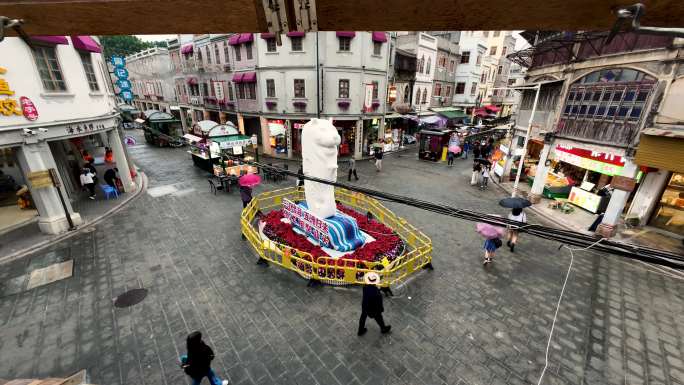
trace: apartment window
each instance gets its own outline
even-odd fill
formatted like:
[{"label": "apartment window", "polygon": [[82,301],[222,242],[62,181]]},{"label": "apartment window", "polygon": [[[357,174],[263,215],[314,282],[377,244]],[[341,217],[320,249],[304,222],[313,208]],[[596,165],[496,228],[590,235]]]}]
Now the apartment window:
[{"label": "apartment window", "polygon": [[446,95],[444,96],[449,97],[451,96],[451,86],[447,86],[446,89]]},{"label": "apartment window", "polygon": [[235,56],[235,60],[237,61],[241,61],[241,54],[240,45],[236,45],[234,48]]},{"label": "apartment window", "polygon": [[290,38],[291,41],[292,51],[303,51],[302,42],[302,37],[296,36],[294,36]]},{"label": "apartment window", "polygon": [[480,82],[483,83],[485,82],[486,78],[486,71],[483,71],[482,75],[481,73],[481,77]]},{"label": "apartment window", "polygon": [[267,79],[266,81],[267,93],[267,97],[274,98],[276,97],[275,87],[275,83],[274,79]]},{"label": "apartment window", "polygon": [[373,54],[378,56],[381,55],[382,51],[382,43],[380,42],[373,42]]},{"label": "apartment window", "polygon": [[266,39],[267,51],[268,52],[276,52],[277,48],[276,44],[276,40],[273,38],[268,38],[270,39]]},{"label": "apartment window", "polygon": [[247,92],[246,99],[255,100],[256,98],[256,83],[245,83],[246,91]]},{"label": "apartment window", "polygon": [[233,87],[232,83],[229,83],[227,87],[228,91],[228,100],[234,100]]},{"label": "apartment window", "polygon": [[497,70],[497,74],[500,75],[502,74],[502,67],[503,66],[499,65]]},{"label": "apartment window", "polygon": [[429,57],[427,61],[426,74],[430,74],[431,70],[431,58]]},{"label": "apartment window", "polygon": [[253,43],[251,42],[245,43],[246,55],[247,60],[252,60],[253,58],[253,53],[252,49],[253,47]]},{"label": "apartment window", "polygon": [[216,44],[214,46],[214,52],[216,60],[216,63],[219,64],[221,63],[220,54],[219,46],[220,45]]},{"label": "apartment window", "polygon": [[476,64],[479,65],[481,65],[482,57],[482,55],[478,55],[476,60]]},{"label": "apartment window", "polygon": [[206,54],[207,62],[208,64],[212,64],[212,60],[209,47],[207,44],[206,49]]},{"label": "apartment window", "polygon": [[422,104],[426,104],[427,102],[427,89],[423,89],[422,98],[421,104],[422,102]]},{"label": "apartment window", "polygon": [[96,92],[94,91],[99,91],[99,86],[97,80],[92,62],[91,56],[89,52],[79,52],[81,60],[89,86],[91,91]]},{"label": "apartment window", "polygon": [[66,86],[56,54],[56,50],[54,46],[35,46],[33,49],[34,58],[36,62],[44,88],[48,91],[66,91]]},{"label": "apartment window", "polygon": [[372,95],[372,99],[376,100],[379,99],[379,85],[378,81],[374,81],[372,82],[373,90]]},{"label": "apartment window", "polygon": [[494,31],[493,33],[493,37],[497,37],[500,36],[500,31]]},{"label": "apartment window", "polygon": [[338,36],[339,46],[339,51],[348,52],[350,51],[351,39],[352,38],[348,37],[340,36],[339,38]]},{"label": "apartment window", "polygon": [[470,94],[473,95],[475,95],[477,90],[477,83],[475,82],[473,82],[471,86]]},{"label": "apartment window", "polygon": [[229,62],[229,47],[230,47],[227,42],[224,42],[224,61],[227,65]]},{"label": "apartment window", "polygon": [[294,97],[299,98],[305,98],[305,80],[303,79],[294,79]]},{"label": "apartment window", "polygon": [[418,62],[418,71],[419,73],[423,73],[424,71],[424,56],[422,56],[420,60]]},{"label": "apartment window", "polygon": [[502,48],[502,55],[506,55],[507,49],[507,47],[505,46],[503,47]]},{"label": "apartment window", "polygon": [[[469,51],[465,51],[461,53],[461,57],[460,62],[462,64],[468,64],[470,59],[470,53]],[[479,55],[478,58],[479,60]]]},{"label": "apartment window", "polygon": [[457,82],[456,85],[455,94],[461,95],[464,94],[465,90],[465,82]]},{"label": "apartment window", "polygon": [[497,51],[497,46],[492,46],[490,49],[490,55],[496,55]]},{"label": "apartment window", "polygon": [[454,72],[455,66],[455,61],[453,60],[451,60],[449,66],[449,72]]},{"label": "apartment window", "polygon": [[347,79],[341,79],[339,80],[338,93],[338,97],[341,98],[349,98],[349,91],[350,81]]},{"label": "apartment window", "polygon": [[489,31],[483,31],[483,35],[484,37],[488,37],[489,35]]},{"label": "apartment window", "polygon": [[436,83],[434,89],[434,96],[441,96],[441,85],[440,83]]}]

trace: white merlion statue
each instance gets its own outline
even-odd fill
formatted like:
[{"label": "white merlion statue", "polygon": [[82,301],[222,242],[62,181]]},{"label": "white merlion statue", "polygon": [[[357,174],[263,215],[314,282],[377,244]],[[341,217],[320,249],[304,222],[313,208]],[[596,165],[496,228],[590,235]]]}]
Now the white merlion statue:
[{"label": "white merlion statue", "polygon": [[[338,149],[341,139],[336,129],[330,120],[314,118],[304,125],[301,135],[303,166],[304,175],[331,181],[337,181],[337,161]],[[334,190],[333,186],[305,180],[304,184],[306,201],[309,210],[321,218],[333,217],[336,213],[336,207]]]}]

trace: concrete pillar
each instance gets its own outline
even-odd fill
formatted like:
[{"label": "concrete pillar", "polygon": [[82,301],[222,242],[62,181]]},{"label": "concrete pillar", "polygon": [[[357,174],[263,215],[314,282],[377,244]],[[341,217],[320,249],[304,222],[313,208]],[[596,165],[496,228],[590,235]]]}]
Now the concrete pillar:
[{"label": "concrete pillar", "polygon": [[136,187],[135,183],[131,177],[128,159],[127,159],[119,133],[117,129],[114,129],[107,132],[108,140],[112,150],[117,167],[119,170],[119,176],[121,179],[123,186],[124,192],[130,192],[135,191]]},{"label": "concrete pillar", "polygon": [[237,113],[238,129],[241,135],[245,135],[244,120],[244,119],[242,115],[243,114]]},{"label": "concrete pillar", "polygon": [[[69,227],[64,206],[63,208],[57,188],[53,186],[40,188],[34,188],[29,180],[27,180],[31,195],[39,214],[38,223],[41,232],[48,234],[58,234],[67,231]],[[57,169],[50,148],[46,142],[37,142],[39,143],[26,144],[21,147],[17,153],[17,160],[24,174],[28,176],[33,172],[49,170],[51,168]],[[67,195],[61,175],[57,174],[61,185],[60,189],[64,200],[64,205],[69,213],[74,225],[80,225],[83,221],[78,213],[74,213]]]},{"label": "concrete pillar", "polygon": [[357,122],[355,129],[356,130],[355,135],[355,150],[353,155],[354,159],[358,160],[362,158],[363,146],[363,120],[359,119]]},{"label": "concrete pillar", "polygon": [[532,187],[528,197],[532,203],[538,203],[541,199],[543,192],[545,181],[547,177],[550,168],[546,166],[546,162],[552,145],[553,144],[545,143],[543,148],[540,154],[540,159],[537,165],[536,173]]},{"label": "concrete pillar", "polygon": [[[616,234],[617,225],[628,199],[630,195],[630,192],[617,189],[614,189],[611,196],[610,200],[601,224],[600,224],[595,233],[603,237],[611,237]],[[625,158],[625,164],[623,167],[622,176],[629,178],[635,178],[638,171],[638,167],[631,159]]]},{"label": "concrete pillar", "polygon": [[663,188],[667,183],[670,175],[668,171],[664,170],[657,170],[659,171],[647,173],[643,178],[629,208],[628,215],[638,217],[641,225],[645,225],[654,209],[658,205]]},{"label": "concrete pillar", "polygon": [[380,121],[378,127],[378,139],[384,141],[385,137],[385,118],[384,116],[380,118]]},{"label": "concrete pillar", "polygon": [[508,143],[509,152],[505,159],[503,168],[502,181],[507,181],[509,178],[512,166],[514,164],[513,160],[515,156],[514,154],[518,148],[518,139],[517,141],[518,136],[514,133]]}]

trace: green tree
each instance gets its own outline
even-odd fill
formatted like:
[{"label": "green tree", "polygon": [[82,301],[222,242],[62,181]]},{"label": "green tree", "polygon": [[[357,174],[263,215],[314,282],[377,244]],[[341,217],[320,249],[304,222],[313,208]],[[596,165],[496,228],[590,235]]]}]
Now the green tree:
[{"label": "green tree", "polygon": [[160,47],[167,47],[167,43],[164,41],[146,42],[135,36],[127,35],[116,35],[112,36],[99,36],[104,51],[103,54],[108,61],[113,55],[122,56],[126,56],[155,46]]}]

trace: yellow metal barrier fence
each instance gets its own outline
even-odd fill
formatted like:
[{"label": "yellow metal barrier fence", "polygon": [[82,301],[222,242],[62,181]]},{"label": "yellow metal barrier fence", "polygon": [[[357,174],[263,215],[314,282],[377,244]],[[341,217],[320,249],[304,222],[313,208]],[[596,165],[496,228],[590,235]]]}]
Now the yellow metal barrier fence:
[{"label": "yellow metal barrier fence", "polygon": [[360,261],[342,258],[320,257],[315,260],[311,255],[282,244],[262,239],[258,226],[257,212],[266,213],[275,209],[281,209],[284,197],[296,203],[305,199],[303,189],[293,187],[266,192],[257,195],[243,211],[241,217],[242,232],[262,259],[296,272],[305,277],[331,284],[363,284],[363,274],[373,271],[381,276],[381,286],[388,286],[396,284],[431,263],[432,243],[428,237],[405,220],[397,216],[372,197],[340,188],[336,188],[336,199],[341,203],[362,213],[369,212],[379,221],[395,231],[404,243],[404,253],[386,266],[379,262]]}]

